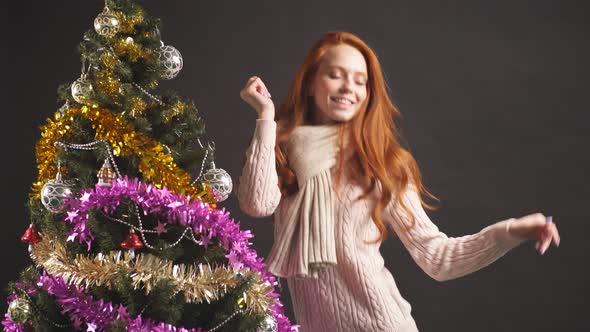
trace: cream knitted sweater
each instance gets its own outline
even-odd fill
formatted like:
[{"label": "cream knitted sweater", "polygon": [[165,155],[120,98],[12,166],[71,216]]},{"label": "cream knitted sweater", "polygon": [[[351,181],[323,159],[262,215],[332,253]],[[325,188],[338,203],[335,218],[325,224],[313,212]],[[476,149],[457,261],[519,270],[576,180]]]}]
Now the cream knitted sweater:
[{"label": "cream knitted sweater", "polygon": [[[360,187],[347,182],[341,189],[334,205],[335,231],[335,244],[338,265],[322,270],[317,278],[287,278],[297,324],[301,325],[300,331],[401,331],[406,332],[418,330],[411,314],[411,306],[401,295],[391,273],[384,266],[384,262],[379,250],[380,245],[364,243],[376,239],[379,233],[370,215],[375,199],[355,200],[363,192]],[[408,214],[393,200],[382,213],[383,220],[391,225],[415,262],[430,276],[439,281],[453,279],[476,271],[490,264],[524,241],[509,234],[506,229],[507,220],[494,223],[476,234],[453,238],[445,235],[431,221],[421,206],[417,192],[409,190],[403,199],[416,217],[416,224],[410,228]],[[265,217],[274,213],[274,223],[280,222],[292,205],[292,197],[282,197],[279,189],[275,161],[276,122],[258,119],[256,123],[254,137],[246,152],[246,160],[237,189],[240,206],[244,212],[254,217]]]}]

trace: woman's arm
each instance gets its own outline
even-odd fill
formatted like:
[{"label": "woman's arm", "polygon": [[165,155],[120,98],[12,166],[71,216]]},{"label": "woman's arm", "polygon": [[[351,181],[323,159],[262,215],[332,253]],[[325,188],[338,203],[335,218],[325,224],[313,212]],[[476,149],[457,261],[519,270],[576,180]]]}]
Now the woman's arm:
[{"label": "woman's arm", "polygon": [[238,183],[237,191],[240,208],[246,213],[254,217],[263,217],[271,215],[276,209],[281,199],[281,195],[278,185],[278,179],[275,162],[276,126],[274,119],[274,106],[267,88],[260,78],[252,75],[248,80],[245,86],[240,93],[240,97],[257,112],[258,117],[253,138],[246,152],[244,165]]},{"label": "woman's arm", "polygon": [[404,203],[411,210],[415,217],[415,224],[411,226],[411,220],[403,208],[395,200],[384,210],[384,220],[390,224],[416,263],[430,276],[438,281],[443,281],[457,278],[484,268],[524,241],[522,237],[517,237],[509,233],[508,227],[514,218],[495,223],[485,228],[476,234],[459,237],[449,237],[439,230],[429,218],[422,207],[415,187],[410,185],[403,198]]},{"label": "woman's arm", "polygon": [[276,123],[274,120],[258,119],[252,141],[246,152],[245,161],[239,181],[237,193],[240,208],[246,213],[254,217],[263,217],[271,215],[276,209],[281,198],[281,194],[279,188],[275,160]]}]

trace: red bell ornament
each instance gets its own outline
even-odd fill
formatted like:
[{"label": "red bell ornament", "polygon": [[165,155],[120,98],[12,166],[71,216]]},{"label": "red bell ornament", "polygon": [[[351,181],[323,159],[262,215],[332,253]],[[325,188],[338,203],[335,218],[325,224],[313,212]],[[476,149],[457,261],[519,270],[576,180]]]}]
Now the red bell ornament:
[{"label": "red bell ornament", "polygon": [[135,233],[133,229],[132,228],[129,234],[128,234],[126,240],[121,243],[121,247],[125,249],[138,249],[143,247],[144,245],[141,241],[140,239]]},{"label": "red bell ornament", "polygon": [[36,244],[42,241],[42,239],[39,233],[33,224],[30,224],[29,228],[24,233],[21,238],[21,241],[30,244]]}]

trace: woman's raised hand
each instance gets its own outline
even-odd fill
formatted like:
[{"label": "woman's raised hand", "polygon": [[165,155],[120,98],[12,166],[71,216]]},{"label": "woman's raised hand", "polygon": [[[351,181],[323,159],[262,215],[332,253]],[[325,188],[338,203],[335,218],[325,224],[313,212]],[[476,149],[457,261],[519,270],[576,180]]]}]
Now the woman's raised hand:
[{"label": "woman's raised hand", "polygon": [[550,215],[547,217],[540,213],[536,213],[512,220],[509,224],[508,231],[513,235],[523,238],[536,241],[536,248],[540,254],[544,254],[552,242],[557,247],[560,242],[560,238],[558,230]]},{"label": "woman's raised hand", "polygon": [[252,76],[247,82],[245,86],[240,93],[240,97],[249,105],[256,110],[259,119],[267,119],[274,120],[275,111],[274,104],[271,98],[271,96],[266,87],[260,78],[256,76]]}]

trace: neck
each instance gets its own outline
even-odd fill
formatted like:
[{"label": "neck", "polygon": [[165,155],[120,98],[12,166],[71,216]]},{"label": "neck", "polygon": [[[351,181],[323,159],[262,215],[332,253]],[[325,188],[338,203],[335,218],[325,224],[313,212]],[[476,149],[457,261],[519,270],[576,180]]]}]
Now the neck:
[{"label": "neck", "polygon": [[312,106],[311,113],[311,125],[330,125],[337,124],[337,122],[331,119],[321,112],[316,106]]}]

